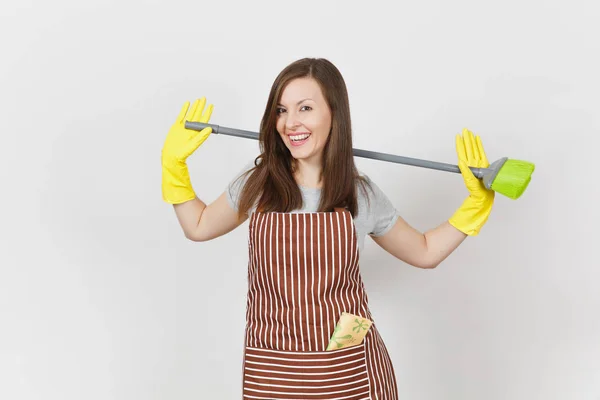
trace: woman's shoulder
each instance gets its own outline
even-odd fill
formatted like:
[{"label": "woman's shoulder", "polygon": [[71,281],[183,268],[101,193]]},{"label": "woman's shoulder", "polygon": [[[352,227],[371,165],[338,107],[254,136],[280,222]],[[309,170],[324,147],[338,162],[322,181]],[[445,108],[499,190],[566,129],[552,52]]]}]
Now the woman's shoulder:
[{"label": "woman's shoulder", "polygon": [[369,175],[358,169],[358,175],[356,180],[356,184],[359,190],[358,191],[359,196],[370,196],[375,194],[375,191],[379,189],[375,182],[374,182]]},{"label": "woman's shoulder", "polygon": [[231,186],[232,185],[237,183],[238,185],[242,182],[239,181],[245,182],[250,174],[250,172],[255,166],[255,160],[253,159],[243,163],[241,168],[239,168],[237,172],[230,181]]},{"label": "woman's shoulder", "polygon": [[359,187],[357,193],[358,208],[357,223],[363,227],[366,233],[376,236],[384,234],[390,229],[398,218],[399,214],[394,205],[388,197],[374,181],[371,177],[366,174],[359,171]]},{"label": "woman's shoulder", "polygon": [[248,172],[250,172],[255,166],[255,159],[247,161],[230,180],[226,188],[227,198],[231,206],[236,210],[238,209],[238,204],[240,197],[242,191],[248,178],[252,174]]},{"label": "woman's shoulder", "polygon": [[357,180],[357,194],[359,205],[360,206],[366,207],[373,204],[380,205],[382,202],[387,204],[389,200],[387,196],[377,183],[367,174],[359,170]]}]

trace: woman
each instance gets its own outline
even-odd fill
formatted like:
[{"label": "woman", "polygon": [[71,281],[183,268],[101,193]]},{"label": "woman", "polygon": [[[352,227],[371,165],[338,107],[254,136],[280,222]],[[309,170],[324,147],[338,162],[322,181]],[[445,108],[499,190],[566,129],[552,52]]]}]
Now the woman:
[{"label": "woman", "polygon": [[[208,122],[214,108],[211,104],[204,110],[206,99],[196,100],[190,112],[187,102],[169,133],[162,152],[164,201],[172,204],[186,237],[195,241],[211,240],[231,231],[249,218],[249,254],[247,308],[243,387],[244,399],[397,399],[396,377],[386,347],[372,319],[359,269],[359,255],[367,233],[381,247],[402,261],[419,268],[434,268],[459,246],[468,235],[476,235],[488,218],[495,197],[471,172],[467,166],[486,167],[488,163],[480,139],[467,130],[456,137],[457,160],[470,195],[447,222],[423,234],[409,226],[398,214],[390,201],[368,177],[360,174],[354,165],[349,104],[345,82],[335,66],[325,59],[301,59],[286,67],[273,83],[260,128],[261,153],[252,166],[231,182],[227,190],[209,206],[197,198],[190,181],[185,159],[211,135],[210,127],[198,132],[184,129],[185,120]],[[356,323],[351,330],[345,320]]]}]

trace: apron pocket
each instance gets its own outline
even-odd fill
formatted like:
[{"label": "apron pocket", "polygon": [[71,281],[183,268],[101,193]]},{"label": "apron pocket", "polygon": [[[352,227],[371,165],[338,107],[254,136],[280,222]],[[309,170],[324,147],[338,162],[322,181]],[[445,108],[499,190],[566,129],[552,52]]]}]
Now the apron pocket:
[{"label": "apron pocket", "polygon": [[244,372],[244,399],[250,399],[288,400],[295,399],[333,399],[356,400],[369,398],[369,381],[365,358],[365,348],[364,343],[359,345],[331,351],[315,352],[295,352],[249,347],[245,348]]}]

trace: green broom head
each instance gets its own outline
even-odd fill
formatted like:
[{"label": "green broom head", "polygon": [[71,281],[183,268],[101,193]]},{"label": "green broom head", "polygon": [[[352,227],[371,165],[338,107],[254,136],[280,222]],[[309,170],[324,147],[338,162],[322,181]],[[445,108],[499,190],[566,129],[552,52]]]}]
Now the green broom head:
[{"label": "green broom head", "polygon": [[491,183],[491,189],[512,199],[518,199],[526,189],[531,180],[531,176],[535,169],[535,165],[529,162],[520,160],[507,159],[500,167],[496,175]]}]

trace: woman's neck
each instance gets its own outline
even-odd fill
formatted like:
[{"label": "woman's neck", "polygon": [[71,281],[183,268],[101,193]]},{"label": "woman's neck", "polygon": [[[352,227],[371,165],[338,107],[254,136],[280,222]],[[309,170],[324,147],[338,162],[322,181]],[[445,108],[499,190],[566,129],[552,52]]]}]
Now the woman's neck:
[{"label": "woman's neck", "polygon": [[309,163],[302,160],[295,160],[294,165],[295,169],[294,173],[294,177],[298,185],[311,188],[321,188],[323,183],[321,179],[322,165],[316,165],[313,163]]}]

